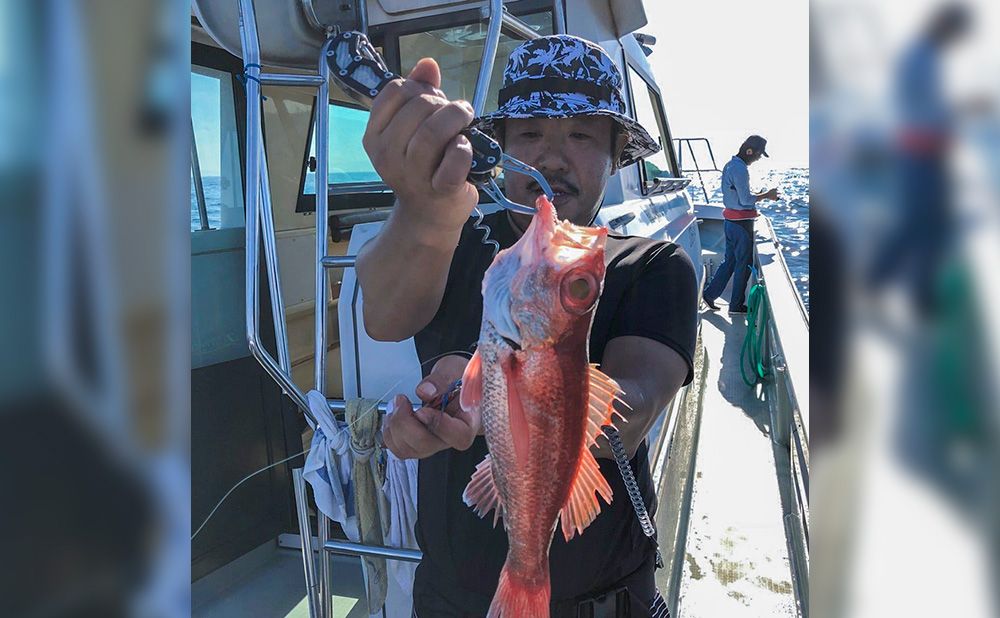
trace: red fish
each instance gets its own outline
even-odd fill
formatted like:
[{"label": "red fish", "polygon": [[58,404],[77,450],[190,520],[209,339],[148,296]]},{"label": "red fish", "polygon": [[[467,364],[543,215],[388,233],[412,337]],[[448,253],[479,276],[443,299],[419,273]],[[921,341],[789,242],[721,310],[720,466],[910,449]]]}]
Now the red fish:
[{"label": "red fish", "polygon": [[483,283],[484,310],[479,345],[464,374],[460,403],[465,410],[480,410],[490,453],[477,467],[463,497],[482,518],[493,509],[494,526],[501,516],[509,538],[509,549],[488,617],[532,618],[549,616],[550,587],[548,551],[558,522],[567,541],[583,531],[600,513],[599,495],[610,505],[613,493],[589,448],[611,419],[619,386],[589,363],[588,348],[590,330],[605,275],[604,248],[608,229],[578,226],[558,221],[552,204],[543,195],[536,203],[538,211],[524,235],[515,245],[499,253],[485,275]]}]

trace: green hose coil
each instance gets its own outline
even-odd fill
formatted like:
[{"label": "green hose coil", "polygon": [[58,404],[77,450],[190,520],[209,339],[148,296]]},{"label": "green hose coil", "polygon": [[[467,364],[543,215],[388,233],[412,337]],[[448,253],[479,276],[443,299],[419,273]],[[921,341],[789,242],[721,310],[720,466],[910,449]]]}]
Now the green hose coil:
[{"label": "green hose coil", "polygon": [[[747,307],[747,330],[741,350],[740,361],[740,368],[742,379],[749,388],[765,380],[768,374],[765,362],[765,352],[761,344],[765,337],[769,318],[769,308],[765,286],[759,278],[757,283],[752,286],[748,296]],[[748,369],[753,372],[748,376]]]}]

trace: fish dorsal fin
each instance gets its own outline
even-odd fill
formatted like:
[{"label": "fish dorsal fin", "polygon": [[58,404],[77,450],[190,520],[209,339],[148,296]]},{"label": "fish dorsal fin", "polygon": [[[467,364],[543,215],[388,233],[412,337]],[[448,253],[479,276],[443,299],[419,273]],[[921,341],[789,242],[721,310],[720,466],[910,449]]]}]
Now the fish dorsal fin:
[{"label": "fish dorsal fin", "polygon": [[576,474],[572,482],[566,502],[560,512],[560,521],[563,534],[567,541],[571,540],[576,533],[582,533],[599,514],[601,510],[601,506],[595,494],[599,494],[608,505],[612,500],[612,490],[607,481],[602,474],[595,458],[587,447],[582,450]]},{"label": "fish dorsal fin", "polygon": [[463,499],[466,504],[474,509],[475,513],[481,518],[486,516],[490,510],[494,510],[493,524],[494,528],[503,514],[503,503],[494,479],[491,462],[491,457],[488,453],[483,461],[477,467],[463,494]]},{"label": "fish dorsal fin", "polygon": [[470,412],[475,410],[480,406],[482,399],[482,363],[480,354],[478,348],[467,365],[462,378],[462,387],[460,393],[460,404],[463,410]]},{"label": "fish dorsal fin", "polygon": [[602,427],[614,424],[612,417],[617,414],[623,422],[627,422],[614,408],[615,400],[628,409],[629,407],[619,396],[623,393],[616,382],[598,369],[596,365],[591,365],[589,371],[589,395],[586,437],[586,448],[594,445],[598,436],[603,435]]}]

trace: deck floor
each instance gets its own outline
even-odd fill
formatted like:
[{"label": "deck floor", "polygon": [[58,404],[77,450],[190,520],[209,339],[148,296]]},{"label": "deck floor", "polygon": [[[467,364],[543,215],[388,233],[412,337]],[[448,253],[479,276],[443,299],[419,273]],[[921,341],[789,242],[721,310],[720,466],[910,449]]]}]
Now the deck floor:
[{"label": "deck floor", "polygon": [[[232,569],[221,577],[219,582],[197,582],[195,586],[192,613],[194,618],[243,618],[249,616],[281,618],[309,618],[305,588],[301,553],[297,550],[274,547],[253,558],[253,563],[241,569]],[[366,602],[358,597],[358,592],[364,589],[358,559],[331,555],[333,607],[333,618],[367,618]],[[204,588],[206,584],[212,588],[199,595],[199,587]]]},{"label": "deck floor", "polygon": [[739,372],[740,350],[746,330],[744,315],[730,316],[724,304],[719,312],[703,312],[702,338],[708,359],[708,379],[704,397],[684,567],[677,610],[682,618],[796,616],[796,610],[783,517],[782,494],[777,475],[787,473],[788,461],[770,440],[770,414],[761,394],[745,385]]}]

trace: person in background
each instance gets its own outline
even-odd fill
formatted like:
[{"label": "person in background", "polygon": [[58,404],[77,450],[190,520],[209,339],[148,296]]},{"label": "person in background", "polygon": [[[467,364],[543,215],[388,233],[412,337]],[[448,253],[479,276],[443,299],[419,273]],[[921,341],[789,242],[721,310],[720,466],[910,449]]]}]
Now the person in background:
[{"label": "person in background", "polygon": [[964,5],[956,3],[943,6],[932,15],[921,34],[907,47],[897,67],[895,79],[895,107],[898,121],[894,144],[895,200],[894,227],[877,252],[868,276],[868,290],[877,293],[890,282],[898,281],[904,284],[917,315],[923,319],[934,314],[936,289],[943,265],[952,249],[956,226],[949,173],[949,157],[957,111],[945,98],[942,70],[943,55],[967,35],[971,24],[970,10]]},{"label": "person in background", "polygon": [[739,151],[724,167],[722,172],[721,189],[723,194],[726,246],[724,260],[703,293],[703,301],[711,310],[719,310],[714,302],[721,294],[729,280],[733,279],[729,309],[730,313],[746,313],[745,295],[753,254],[754,220],[757,216],[756,202],[767,199],[774,200],[779,199],[776,187],[757,195],[750,191],[748,167],[762,157],[769,157],[765,150],[766,140],[758,135],[751,135],[742,144]]}]

